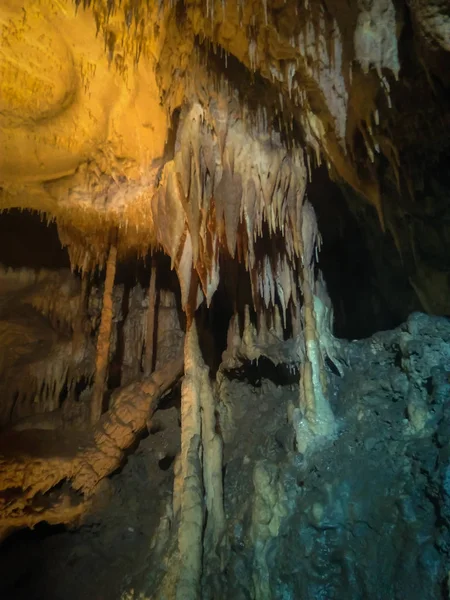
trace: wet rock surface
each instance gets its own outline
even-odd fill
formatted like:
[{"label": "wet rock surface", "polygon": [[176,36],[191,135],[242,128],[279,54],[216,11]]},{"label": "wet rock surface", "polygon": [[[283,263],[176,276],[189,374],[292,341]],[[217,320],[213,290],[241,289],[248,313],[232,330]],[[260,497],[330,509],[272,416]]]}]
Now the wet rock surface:
[{"label": "wet rock surface", "polygon": [[[230,457],[225,474],[225,492],[229,519],[230,551],[222,592],[217,590],[208,597],[235,598],[325,599],[340,598],[406,598],[423,599],[446,598],[449,563],[449,497],[450,359],[450,321],[414,313],[403,326],[391,332],[380,333],[367,340],[349,343],[346,350],[348,368],[342,378],[335,377],[330,387],[335,389],[334,409],[339,421],[339,435],[334,442],[304,458],[282,445],[275,451],[271,448],[283,429],[283,415],[275,409],[268,412],[265,426],[259,427],[257,440],[249,433],[237,442],[236,453],[246,444],[247,455]],[[261,464],[268,478],[266,489],[255,481],[255,470],[261,470]],[[276,524],[279,499],[274,503],[274,494],[282,498],[284,517]],[[275,395],[267,393],[269,406]],[[250,412],[258,421],[258,410]]]},{"label": "wet rock surface", "polygon": [[164,522],[166,504],[171,495],[173,480],[173,458],[179,450],[180,428],[175,393],[149,423],[149,435],[141,439],[137,448],[132,448],[122,469],[104,481],[98,497],[97,510],[86,520],[81,528],[69,530],[62,526],[51,527],[39,524],[34,531],[24,530],[9,538],[0,548],[0,597],[10,600],[29,599],[44,599],[52,600],[93,598],[100,600],[121,598],[123,591],[129,589],[132,581],[142,581],[152,555],[153,546],[157,541],[157,531]]},{"label": "wet rock surface", "polygon": [[[263,377],[254,386],[242,378],[223,377],[218,386],[220,431],[224,440],[224,496],[227,531],[218,558],[204,557],[202,596],[209,599],[400,599],[429,600],[448,597],[450,502],[450,320],[415,313],[400,327],[357,342],[340,342],[345,369],[343,377],[330,373],[328,391],[338,423],[338,436],[304,456],[297,452],[289,416],[298,400],[298,386],[276,383]],[[178,413],[170,403],[167,410],[158,410],[149,426],[150,436],[142,440],[122,471],[110,480],[109,503],[91,522],[75,532],[52,530],[55,534],[9,539],[2,549],[0,591],[3,598],[82,599],[89,592],[90,598],[158,598],[157,585],[176,548],[166,508],[170,503],[179,437]],[[155,536],[149,548],[148,537]]]}]

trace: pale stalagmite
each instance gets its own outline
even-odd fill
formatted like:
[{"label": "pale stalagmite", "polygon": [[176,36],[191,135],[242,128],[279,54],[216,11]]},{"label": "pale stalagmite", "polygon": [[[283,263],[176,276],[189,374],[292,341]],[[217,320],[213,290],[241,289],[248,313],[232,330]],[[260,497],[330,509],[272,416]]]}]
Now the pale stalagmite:
[{"label": "pale stalagmite", "polygon": [[[449,507],[447,322],[418,314],[450,315],[448,207],[450,12],[443,0],[305,0],[179,0],[171,2],[135,0],[4,0],[0,14],[0,537],[25,527],[40,527],[31,541],[51,545],[46,523],[74,527],[74,539],[93,540],[93,550],[70,553],[69,567],[75,571],[87,553],[96,571],[96,549],[114,574],[83,590],[82,597],[160,598],[229,598],[404,597],[431,600],[448,590]],[[397,555],[383,542],[383,557],[376,552],[387,529]],[[21,587],[11,583],[4,596],[11,597]],[[57,581],[59,558],[48,572]],[[62,531],[53,547],[70,536]]]}]

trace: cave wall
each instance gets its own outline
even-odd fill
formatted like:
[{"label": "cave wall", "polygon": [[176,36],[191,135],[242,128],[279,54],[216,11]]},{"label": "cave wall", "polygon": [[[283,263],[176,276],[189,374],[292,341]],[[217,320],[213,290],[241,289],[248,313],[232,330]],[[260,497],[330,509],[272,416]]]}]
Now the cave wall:
[{"label": "cave wall", "polygon": [[[139,548],[140,571],[120,566],[112,587],[128,600],[157,590],[158,596],[186,600],[197,598],[343,597],[437,597],[448,592],[447,441],[448,321],[412,312],[448,315],[449,83],[449,11],[444,2],[376,0],[347,4],[339,0],[239,2],[189,0],[170,3],[89,1],[40,4],[10,0],[1,7],[2,31],[0,134],[0,211],[12,210],[0,224],[0,254],[6,266],[0,270],[0,425],[0,539],[25,526],[62,523],[81,527],[81,538],[93,545],[89,527],[101,529],[101,551],[120,565],[121,555],[111,555],[108,540],[120,540],[121,511],[132,510],[128,548]],[[34,210],[60,237],[47,245],[18,209]],[[151,503],[132,501],[133,494],[152,492],[131,482],[152,475],[165,492]],[[184,368],[179,405],[163,418],[157,406],[177,383]],[[355,343],[338,338],[361,338],[402,324],[398,329]],[[382,556],[371,549],[386,539],[394,540]],[[142,523],[144,510],[154,510],[158,518]],[[8,593],[22,584],[8,581]]]}]

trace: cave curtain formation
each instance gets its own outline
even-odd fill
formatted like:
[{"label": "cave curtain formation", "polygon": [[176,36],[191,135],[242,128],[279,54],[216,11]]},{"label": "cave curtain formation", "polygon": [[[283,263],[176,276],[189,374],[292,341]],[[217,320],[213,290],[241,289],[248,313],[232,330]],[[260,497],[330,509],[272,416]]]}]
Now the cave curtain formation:
[{"label": "cave curtain formation", "polygon": [[[443,99],[449,83],[450,9],[443,2],[372,0],[344,3],[334,0],[175,1],[159,2],[99,0],[46,2],[6,0],[0,8],[2,31],[0,74],[0,209],[36,210],[45,220],[56,222],[61,243],[68,249],[72,269],[82,276],[70,322],[73,357],[83,355],[72,370],[94,380],[82,443],[68,456],[24,461],[4,449],[0,464],[1,533],[41,522],[72,523],[89,509],[102,480],[120,466],[124,454],[147,424],[161,396],[174,385],[183,372],[178,546],[180,561],[176,598],[198,598],[203,548],[214,553],[224,542],[221,440],[215,429],[216,398],[198,341],[196,311],[202,304],[209,308],[221,282],[223,261],[239,262],[248,280],[250,296],[230,326],[229,340],[243,328],[246,355],[255,357],[268,340],[294,339],[293,352],[300,375],[298,400],[290,415],[298,450],[304,454],[335,436],[337,427],[327,394],[326,362],[342,370],[339,345],[332,335],[332,308],[319,262],[322,241],[314,208],[307,196],[308,185],[320,165],[361,206],[372,206],[382,230],[393,238],[423,309],[430,312],[450,313],[445,272],[421,258],[417,246],[417,231],[406,218],[421,201],[418,194],[428,168],[439,162],[439,152],[448,149],[449,110]],[[105,395],[110,359],[119,343],[113,338],[116,264],[132,256],[147,257],[161,251],[168,256],[179,282],[187,329],[171,360],[158,365],[156,263],[153,259],[147,295],[148,309],[140,349],[143,359],[143,377],[133,374],[109,405]],[[106,270],[94,343],[85,341],[83,324],[89,301],[88,282],[98,268]],[[55,385],[42,412],[59,411]],[[408,118],[419,105],[440,107],[436,114],[418,110],[415,120]],[[57,380],[65,381],[67,368]],[[17,443],[24,444],[26,430]]]}]

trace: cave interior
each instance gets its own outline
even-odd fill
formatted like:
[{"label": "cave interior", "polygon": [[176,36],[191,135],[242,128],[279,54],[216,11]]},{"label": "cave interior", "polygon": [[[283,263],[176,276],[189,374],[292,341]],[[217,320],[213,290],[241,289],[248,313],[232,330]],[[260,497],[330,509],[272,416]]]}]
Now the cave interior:
[{"label": "cave interior", "polygon": [[450,587],[450,5],[444,0],[36,0],[3,0],[0,7],[0,558],[0,597],[10,600],[449,600]]}]

